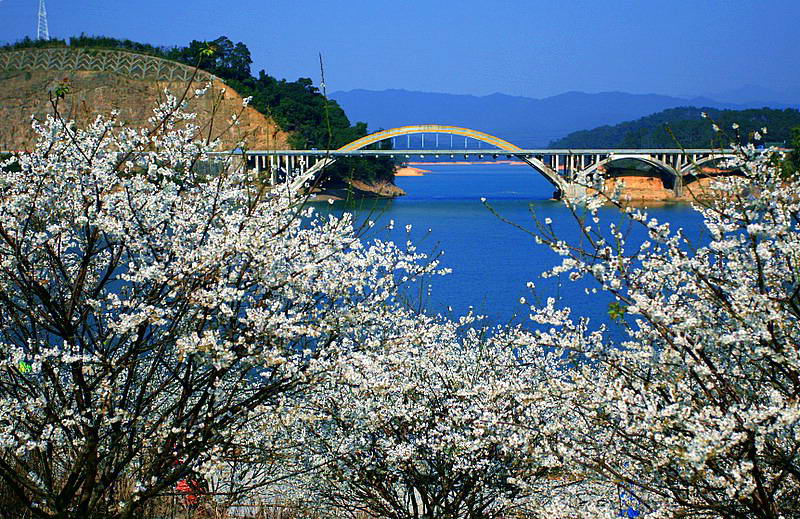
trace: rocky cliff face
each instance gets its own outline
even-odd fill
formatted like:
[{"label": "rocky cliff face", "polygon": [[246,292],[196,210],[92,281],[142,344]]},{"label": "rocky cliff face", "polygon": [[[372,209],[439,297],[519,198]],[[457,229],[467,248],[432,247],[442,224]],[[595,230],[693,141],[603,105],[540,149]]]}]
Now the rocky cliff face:
[{"label": "rocky cliff face", "polygon": [[609,178],[604,181],[604,191],[609,194],[614,193],[620,188],[621,199],[635,203],[666,202],[692,202],[696,200],[703,200],[716,198],[722,195],[713,185],[722,177],[706,177],[694,179],[684,185],[681,196],[676,196],[674,191],[665,187],[661,179],[653,176],[630,176]]},{"label": "rocky cliff face", "polygon": [[[180,96],[188,87],[191,110],[197,113],[197,123],[215,138],[220,137],[222,149],[231,149],[241,140],[246,140],[249,149],[286,149],[288,134],[280,130],[272,120],[250,107],[243,108],[243,100],[235,91],[203,72],[190,84],[193,71],[188,67],[157,58],[118,51],[92,51],[80,49],[43,49],[0,52],[0,149],[21,150],[30,148],[34,137],[30,127],[31,116],[42,118],[53,111],[48,96],[58,85],[67,82],[71,91],[60,104],[61,113],[82,125],[92,120],[99,114],[109,115],[113,109],[119,112],[118,118],[127,125],[137,127],[146,125],[154,106],[165,97],[164,89]],[[213,87],[203,96],[196,98],[194,90],[203,88],[210,80]],[[229,121],[234,114],[239,118],[239,126],[231,127]]]}]

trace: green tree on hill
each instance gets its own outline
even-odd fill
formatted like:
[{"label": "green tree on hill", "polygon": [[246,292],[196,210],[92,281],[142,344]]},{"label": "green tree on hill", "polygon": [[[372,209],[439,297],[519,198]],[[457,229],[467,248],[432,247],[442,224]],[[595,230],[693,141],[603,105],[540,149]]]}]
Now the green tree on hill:
[{"label": "green tree on hill", "polygon": [[[227,37],[222,36],[210,42],[192,40],[187,47],[176,47],[167,52],[167,57],[191,66],[197,65],[199,59],[202,68],[208,72],[229,82],[234,81],[245,81],[251,77],[251,67],[252,61],[250,51],[244,43],[240,42],[235,44]],[[205,48],[211,49],[211,53],[202,53]]]}]

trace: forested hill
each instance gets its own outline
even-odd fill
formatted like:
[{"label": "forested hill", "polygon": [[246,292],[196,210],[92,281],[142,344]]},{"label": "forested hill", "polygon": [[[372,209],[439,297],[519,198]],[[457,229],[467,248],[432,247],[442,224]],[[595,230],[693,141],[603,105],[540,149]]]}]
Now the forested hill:
[{"label": "forested hill", "polygon": [[[549,143],[551,148],[672,148],[680,146],[687,148],[702,148],[726,146],[736,135],[732,125],[739,124],[738,134],[743,143],[752,141],[755,132],[761,132],[765,126],[769,132],[763,139],[768,143],[784,144],[790,141],[792,128],[800,127],[800,112],[795,109],[776,110],[767,108],[742,110],[722,110],[710,108],[681,107],[669,109],[632,121],[575,132]],[[718,134],[712,127],[714,122],[723,130]],[[708,113],[708,119],[701,117],[702,112]]]},{"label": "forested hill", "polygon": [[[27,39],[0,48],[0,50],[36,47],[69,47],[126,50],[140,54],[147,54],[183,63],[192,67],[197,66],[218,77],[243,97],[252,96],[251,106],[277,122],[281,129],[290,133],[289,142],[293,148],[304,149],[317,148],[322,149],[337,148],[367,134],[367,124],[363,122],[351,124],[343,109],[335,101],[326,99],[309,78],[300,78],[295,81],[280,80],[261,70],[256,77],[251,72],[252,61],[250,51],[243,42],[235,43],[224,36],[210,42],[193,40],[187,46],[163,47],[116,38],[81,35],[64,40],[39,41]],[[393,170],[390,160],[361,160],[349,159],[339,161],[328,171],[339,178],[354,177],[364,180],[392,180]]]}]

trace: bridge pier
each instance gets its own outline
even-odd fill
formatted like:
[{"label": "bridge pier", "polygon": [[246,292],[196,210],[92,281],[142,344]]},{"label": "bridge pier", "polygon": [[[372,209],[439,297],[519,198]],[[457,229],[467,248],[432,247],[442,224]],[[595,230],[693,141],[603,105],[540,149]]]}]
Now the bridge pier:
[{"label": "bridge pier", "polygon": [[683,194],[683,176],[680,172],[680,170],[677,170],[678,172],[675,177],[674,183],[673,190],[675,197],[681,197]]},{"label": "bridge pier", "polygon": [[587,193],[586,187],[578,184],[572,183],[568,183],[561,187],[560,191],[560,199],[566,198],[567,199],[574,200],[581,197],[584,197]]}]

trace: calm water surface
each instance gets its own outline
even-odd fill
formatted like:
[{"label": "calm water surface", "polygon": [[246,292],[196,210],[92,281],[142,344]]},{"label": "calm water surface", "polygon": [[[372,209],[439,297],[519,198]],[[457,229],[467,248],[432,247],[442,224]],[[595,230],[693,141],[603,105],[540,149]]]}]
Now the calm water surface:
[{"label": "calm water surface", "polygon": [[[605,295],[588,297],[583,290],[597,286],[587,282],[574,283],[540,278],[541,272],[559,263],[560,259],[544,246],[536,245],[530,236],[492,214],[480,201],[483,196],[501,216],[524,227],[534,228],[531,210],[542,220],[550,217],[559,235],[568,241],[577,240],[578,228],[568,211],[558,202],[548,200],[554,190],[550,184],[529,167],[509,165],[421,166],[432,171],[421,177],[398,177],[395,182],[409,194],[396,200],[359,202],[355,207],[336,203],[336,210],[350,210],[362,218],[371,218],[384,225],[391,219],[396,223],[393,231],[381,230],[376,233],[379,237],[405,243],[407,236],[404,225],[412,224],[411,238],[422,251],[443,251],[442,265],[453,269],[452,274],[426,279],[422,304],[432,312],[461,314],[471,307],[488,317],[491,323],[512,322],[529,323],[527,307],[519,302],[522,297],[530,304],[554,296],[581,315],[589,316],[594,323],[607,322],[607,306],[611,299]],[[687,230],[688,235],[702,240],[703,231],[699,216],[687,205],[672,205],[648,210],[652,216]],[[620,220],[620,215],[615,209],[603,210],[603,221]],[[407,294],[413,305],[420,302],[419,286]],[[534,293],[525,286],[530,280],[537,285]]]}]

